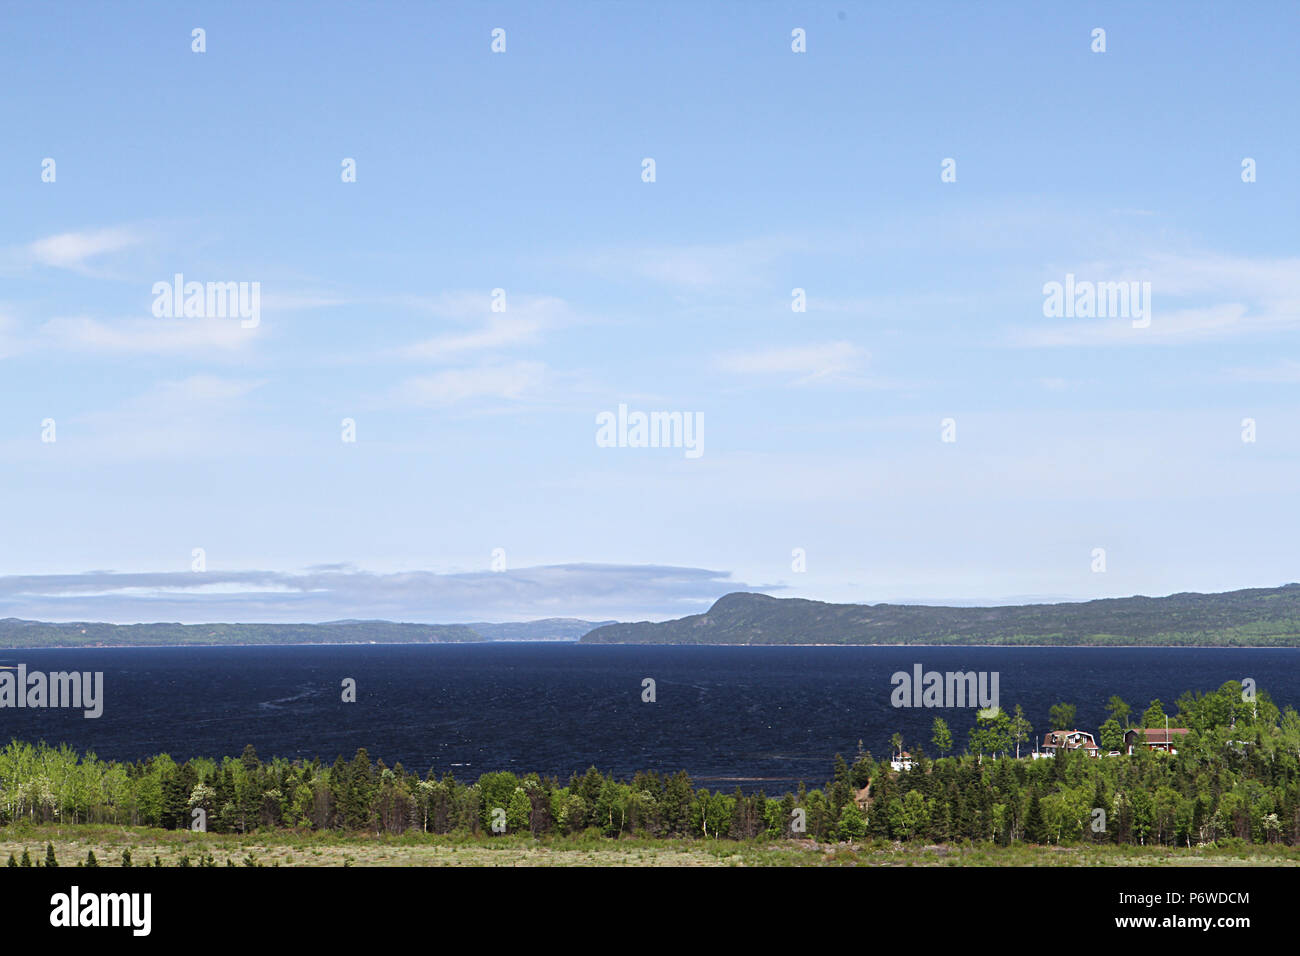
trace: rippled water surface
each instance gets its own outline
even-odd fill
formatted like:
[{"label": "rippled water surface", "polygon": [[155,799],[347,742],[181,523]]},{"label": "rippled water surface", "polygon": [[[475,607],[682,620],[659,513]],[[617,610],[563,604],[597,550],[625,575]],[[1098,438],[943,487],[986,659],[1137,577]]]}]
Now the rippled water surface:
[{"label": "rippled water surface", "polygon": [[[385,645],[0,651],[0,664],[26,663],[30,670],[85,670],[105,672],[104,716],[85,720],[78,711],[1,709],[0,736],[65,743],[108,759],[136,759],[163,751],[176,757],[236,755],[249,743],[264,757],[350,756],[361,745],[388,763],[473,777],[489,770],[535,771],[566,777],[591,765],[623,775],[639,769],[687,770],[701,786],[754,789],[825,781],[835,752],[852,757],[860,740],[876,755],[887,753],[891,734],[901,732],[908,743],[928,744],[933,716],[945,716],[960,741],[973,721],[973,711],[892,708],[890,675],[920,662],[928,670],[998,671],[1003,706],[1023,705],[1038,735],[1046,729],[1048,707],[1061,700],[1076,703],[1080,728],[1097,731],[1109,696],[1118,692],[1140,713],[1154,696],[1170,706],[1183,690],[1212,690],[1227,680],[1251,677],[1281,705],[1300,706],[1300,649],[851,648],[604,646],[499,643],[479,645]],[[341,702],[341,681],[350,677],[358,683],[357,703]],[[656,680],[657,702],[642,703],[642,679]]]}]

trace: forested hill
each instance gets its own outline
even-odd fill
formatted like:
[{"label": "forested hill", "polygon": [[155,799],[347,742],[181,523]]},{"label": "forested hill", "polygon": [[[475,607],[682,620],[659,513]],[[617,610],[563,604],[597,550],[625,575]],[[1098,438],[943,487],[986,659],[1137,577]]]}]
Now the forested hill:
[{"label": "forested hill", "polygon": [[430,643],[483,641],[485,637],[464,625],[433,625],[379,621],[342,621],[313,624],[225,623],[187,625],[172,623],[121,625],[103,623],[53,623],[6,618],[0,621],[0,648],[114,646],[302,644],[363,643]]},{"label": "forested hill", "polygon": [[584,643],[705,644],[870,644],[1029,645],[1300,646],[1300,583],[1274,588],[1249,589],[1215,594],[1183,593],[1158,598],[1134,597],[1071,603],[986,607],[834,604],[740,592],[723,596],[705,613],[665,622],[620,623],[598,627],[582,637]]}]

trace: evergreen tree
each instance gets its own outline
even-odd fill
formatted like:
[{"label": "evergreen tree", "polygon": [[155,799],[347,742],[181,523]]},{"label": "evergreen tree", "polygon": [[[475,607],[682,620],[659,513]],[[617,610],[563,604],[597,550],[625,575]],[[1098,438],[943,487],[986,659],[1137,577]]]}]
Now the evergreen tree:
[{"label": "evergreen tree", "polygon": [[1081,755],[1081,751],[1073,751],[1060,747],[1051,762],[1052,779],[1062,786],[1065,785],[1071,761],[1077,753]]},{"label": "evergreen tree", "polygon": [[175,772],[164,777],[162,789],[163,793],[161,824],[164,829],[181,829],[187,826],[189,819],[187,804],[189,793],[184,789],[180,775]]},{"label": "evergreen tree", "polygon": [[1094,809],[1101,809],[1105,814],[1105,829],[1099,832],[1090,831],[1094,842],[1107,842],[1111,840],[1111,809],[1105,794],[1102,780],[1099,776],[1096,782],[1092,804]]},{"label": "evergreen tree", "polygon": [[349,767],[340,753],[329,773],[328,781],[329,791],[334,811],[335,820],[331,820],[331,825],[345,824],[349,806]]},{"label": "evergreen tree", "polygon": [[366,748],[358,748],[349,768],[349,775],[346,811],[346,823],[350,829],[365,829],[371,826],[371,809],[376,784],[374,772]]},{"label": "evergreen tree", "polygon": [[1148,729],[1164,729],[1166,721],[1166,716],[1164,712],[1163,705],[1158,698],[1152,701],[1142,717],[1142,727]]},{"label": "evergreen tree", "polygon": [[833,782],[847,785],[849,776],[849,766],[841,755],[838,753],[834,755],[833,768]]},{"label": "evergreen tree", "polygon": [[874,761],[869,753],[863,753],[854,763],[850,771],[850,782],[855,792],[867,786],[874,768]]},{"label": "evergreen tree", "polygon": [[57,864],[53,847],[51,842],[47,842],[47,847],[44,865],[46,867],[57,867]]},{"label": "evergreen tree", "polygon": [[1034,844],[1043,844],[1047,842],[1047,836],[1041,809],[1038,791],[1035,789],[1031,794],[1025,817],[1024,832],[1024,839],[1028,842]]}]

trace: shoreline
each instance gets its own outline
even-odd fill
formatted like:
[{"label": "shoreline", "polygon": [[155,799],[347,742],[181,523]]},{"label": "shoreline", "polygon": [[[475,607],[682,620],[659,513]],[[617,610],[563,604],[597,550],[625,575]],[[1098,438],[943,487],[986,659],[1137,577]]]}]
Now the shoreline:
[{"label": "shoreline", "polygon": [[1122,650],[1127,649],[1204,650],[1300,650],[1300,642],[1292,645],[1138,644],[956,644],[900,643],[867,644],[853,643],[722,643],[614,642],[584,643],[579,640],[531,640],[507,641],[506,640],[401,642],[351,641],[272,643],[173,644],[101,644],[34,646],[0,646],[0,654],[27,651],[72,650],[174,649],[328,647],[488,646],[505,645],[568,645],[590,647],[642,647],[777,648],[921,648],[956,649],[972,648]]}]

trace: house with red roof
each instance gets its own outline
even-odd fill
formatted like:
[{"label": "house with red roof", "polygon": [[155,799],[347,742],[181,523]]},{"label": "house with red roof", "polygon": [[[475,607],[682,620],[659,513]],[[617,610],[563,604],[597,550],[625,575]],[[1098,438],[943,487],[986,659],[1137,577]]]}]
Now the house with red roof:
[{"label": "house with red roof", "polygon": [[1048,732],[1044,736],[1042,744],[1042,752],[1047,755],[1055,756],[1058,751],[1084,750],[1089,757],[1098,757],[1100,749],[1091,733],[1074,729],[1076,730],[1057,730]]},{"label": "house with red roof", "polygon": [[1135,749],[1144,743],[1148,750],[1157,750],[1175,755],[1177,751],[1174,744],[1189,732],[1187,728],[1133,728],[1124,732],[1125,753],[1132,755]]}]

